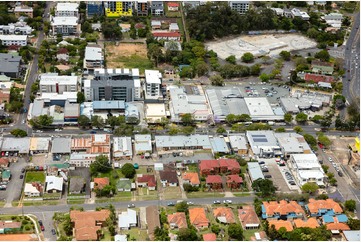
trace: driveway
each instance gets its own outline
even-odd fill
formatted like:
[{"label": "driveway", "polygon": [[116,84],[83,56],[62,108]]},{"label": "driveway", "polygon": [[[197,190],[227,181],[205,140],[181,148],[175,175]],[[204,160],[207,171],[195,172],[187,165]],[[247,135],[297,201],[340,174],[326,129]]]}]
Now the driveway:
[{"label": "driveway", "polygon": [[272,177],[271,179],[276,187],[278,187],[278,190],[282,192],[289,192],[291,191],[283,176],[280,170],[286,166],[281,167],[276,164],[275,159],[276,158],[272,158],[270,159],[260,159],[260,160],[265,162],[265,164],[268,168],[269,172],[265,172],[264,175],[271,175]]}]

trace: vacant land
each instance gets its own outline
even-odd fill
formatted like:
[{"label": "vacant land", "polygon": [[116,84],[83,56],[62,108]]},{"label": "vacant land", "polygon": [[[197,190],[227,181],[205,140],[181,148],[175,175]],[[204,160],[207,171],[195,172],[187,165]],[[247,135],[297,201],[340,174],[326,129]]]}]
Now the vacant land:
[{"label": "vacant land", "polygon": [[45,181],[45,173],[41,171],[42,172],[27,172],[25,181],[26,183],[37,182],[44,183]]},{"label": "vacant land", "polygon": [[153,69],[153,63],[148,59],[147,54],[147,49],[146,44],[140,43],[119,43],[118,45],[114,45],[114,44],[106,46],[106,60],[108,68],[139,68],[141,73],[144,73],[144,69]]}]

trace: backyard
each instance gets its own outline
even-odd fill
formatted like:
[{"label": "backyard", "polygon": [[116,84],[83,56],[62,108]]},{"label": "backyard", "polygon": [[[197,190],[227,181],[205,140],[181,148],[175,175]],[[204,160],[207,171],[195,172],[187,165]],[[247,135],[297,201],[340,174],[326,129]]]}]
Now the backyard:
[{"label": "backyard", "polygon": [[38,182],[42,184],[45,182],[45,173],[42,171],[38,171],[40,172],[27,172],[26,174],[25,183]]}]

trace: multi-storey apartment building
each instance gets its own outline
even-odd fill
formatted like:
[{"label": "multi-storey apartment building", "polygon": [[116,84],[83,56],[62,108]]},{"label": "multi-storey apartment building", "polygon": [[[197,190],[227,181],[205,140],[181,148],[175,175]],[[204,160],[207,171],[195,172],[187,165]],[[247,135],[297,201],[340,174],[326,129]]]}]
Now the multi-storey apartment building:
[{"label": "multi-storey apartment building", "polygon": [[107,1],[104,3],[105,13],[106,17],[115,17],[128,16],[132,16],[133,12],[133,2],[129,1]]},{"label": "multi-storey apartment building", "polygon": [[71,3],[69,2],[65,3],[61,3],[59,2],[56,7],[55,14],[56,17],[78,17],[79,13],[78,9],[79,5],[78,3]]},{"label": "multi-storey apartment building", "polygon": [[90,18],[96,15],[99,16],[105,15],[104,14],[104,7],[103,2],[99,2],[92,1],[85,3],[87,4],[86,13],[87,17]]},{"label": "multi-storey apartment building", "polygon": [[139,16],[147,16],[148,14],[148,7],[149,9],[148,1],[146,0],[140,0],[136,2],[136,8],[138,17]]},{"label": "multi-storey apartment building", "polygon": [[161,89],[162,75],[158,70],[145,70],[145,98],[148,99],[158,99],[162,97]]},{"label": "multi-storey apartment building", "polygon": [[164,5],[162,1],[152,1],[151,4],[151,14],[154,16],[160,16],[164,15]]},{"label": "multi-storey apartment building", "polygon": [[249,10],[249,2],[247,1],[230,1],[229,4],[232,10],[236,11],[240,14],[243,14]]},{"label": "multi-storey apartment building", "polygon": [[95,68],[103,68],[104,66],[104,58],[103,54],[102,49],[99,45],[95,44],[88,44],[85,50],[84,65],[84,70],[87,70],[89,73],[94,71]]},{"label": "multi-storey apartment building", "polygon": [[60,76],[59,77],[57,73],[46,73],[41,75],[40,80],[40,92],[43,93],[55,93],[62,94],[65,92],[77,92],[78,78],[77,76]]}]

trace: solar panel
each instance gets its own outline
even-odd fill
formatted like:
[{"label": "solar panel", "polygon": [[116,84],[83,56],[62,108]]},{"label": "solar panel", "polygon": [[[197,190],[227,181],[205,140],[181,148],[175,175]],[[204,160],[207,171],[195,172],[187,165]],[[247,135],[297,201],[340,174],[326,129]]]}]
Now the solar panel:
[{"label": "solar panel", "polygon": [[253,141],[256,142],[267,142],[267,139],[265,138],[254,138]]},{"label": "solar panel", "polygon": [[267,137],[264,135],[252,135],[252,137]]}]

